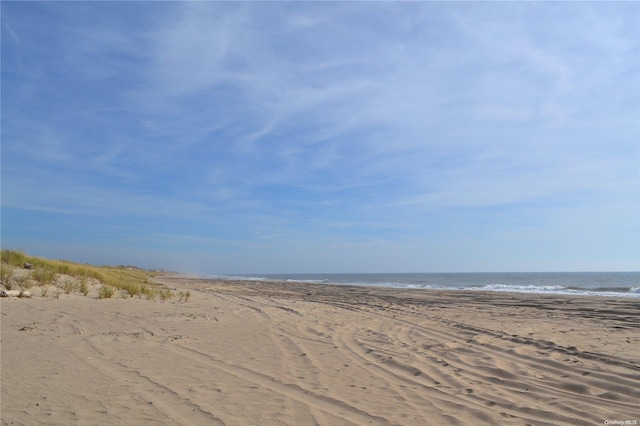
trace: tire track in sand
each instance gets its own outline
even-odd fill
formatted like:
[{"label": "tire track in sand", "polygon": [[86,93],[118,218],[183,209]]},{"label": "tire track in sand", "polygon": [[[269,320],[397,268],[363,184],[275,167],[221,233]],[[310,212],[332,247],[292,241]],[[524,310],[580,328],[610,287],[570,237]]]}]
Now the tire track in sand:
[{"label": "tire track in sand", "polygon": [[[538,424],[543,421],[552,424],[558,420],[557,413],[546,411],[547,401],[561,407],[565,414],[562,420],[568,424],[584,424],[585,413],[593,412],[593,406],[597,406],[603,412],[638,412],[633,402],[638,389],[631,382],[617,388],[619,395],[611,395],[611,382],[606,379],[591,382],[590,389],[567,381],[568,373],[584,376],[590,374],[587,369],[578,370],[549,359],[523,356],[486,343],[479,343],[467,338],[468,348],[450,342],[465,341],[465,336],[455,332],[456,328],[446,327],[441,331],[437,320],[432,323],[435,327],[424,327],[413,321],[398,318],[399,311],[391,315],[378,312],[368,312],[373,316],[385,317],[385,322],[379,331],[372,330],[367,338],[363,339],[363,328],[353,327],[349,330],[343,330],[340,339],[345,349],[358,354],[364,361],[375,362],[382,372],[412,383],[423,383],[421,371],[408,363],[393,361],[394,351],[403,346],[413,348],[409,352],[422,357],[412,364],[433,371],[447,369],[448,373],[443,372],[443,376],[451,386],[452,379],[458,383],[457,389],[435,393],[432,397],[447,403],[459,403],[465,405],[490,405],[489,411],[500,410],[500,415],[531,420]],[[525,379],[511,372],[507,366],[520,366],[524,363],[530,372],[551,371],[556,379],[548,384],[534,377]],[[482,400],[478,394],[473,394],[473,382],[478,383],[497,383],[500,395],[490,395],[492,399]],[[389,325],[397,320],[411,326],[397,328],[419,333],[421,338],[408,339],[390,333],[394,328]],[[601,387],[603,395],[589,395],[584,392],[593,390]],[[439,343],[420,347],[419,340]],[[375,321],[366,321],[369,328]],[[433,393],[433,388],[429,387],[425,391]],[[463,387],[468,394],[460,392]],[[580,401],[571,401],[579,396]]]},{"label": "tire track in sand", "polygon": [[[143,400],[177,424],[187,425],[192,423],[225,426],[224,422],[212,413],[195,404],[191,400],[172,389],[170,385],[164,384],[139,370],[126,365],[119,361],[111,361],[106,355],[94,342],[88,341],[83,352],[86,356],[87,361],[98,371],[105,376],[114,377],[123,384],[127,391]],[[158,344],[149,342],[151,346],[161,346]]]},{"label": "tire track in sand", "polygon": [[176,345],[167,349],[182,357],[186,357],[195,362],[203,363],[209,368],[219,370],[243,380],[253,383],[261,387],[298,401],[351,423],[356,424],[389,425],[388,421],[384,418],[375,416],[341,401],[303,388],[296,384],[283,382],[276,378],[260,372],[238,365],[232,365],[223,360],[191,348]]},{"label": "tire track in sand", "polygon": [[[461,423],[454,411],[463,410],[480,423],[496,424],[496,418],[503,418],[501,424],[529,422],[533,424],[585,424],[585,420],[599,423],[613,413],[623,413],[631,418],[640,417],[636,403],[638,395],[637,363],[608,355],[584,352],[572,347],[563,347],[553,342],[512,335],[470,322],[460,322],[434,315],[441,307],[424,306],[424,300],[406,301],[391,297],[379,297],[370,293],[347,299],[342,292],[330,292],[318,287],[305,288],[303,293],[281,292],[276,288],[262,288],[262,297],[254,295],[242,300],[267,311],[266,305],[279,309],[283,315],[294,308],[288,301],[301,301],[325,305],[351,312],[343,314],[351,319],[349,324],[339,324],[317,318],[311,327],[302,321],[281,318],[281,329],[299,349],[317,339],[329,345],[328,336],[350,363],[365,371],[371,376],[386,379],[386,386],[402,399],[408,410],[415,410],[421,404],[430,408],[422,411],[452,414],[445,420],[451,423]],[[279,315],[273,315],[270,321],[278,321]],[[305,316],[310,311],[301,310]]]}]

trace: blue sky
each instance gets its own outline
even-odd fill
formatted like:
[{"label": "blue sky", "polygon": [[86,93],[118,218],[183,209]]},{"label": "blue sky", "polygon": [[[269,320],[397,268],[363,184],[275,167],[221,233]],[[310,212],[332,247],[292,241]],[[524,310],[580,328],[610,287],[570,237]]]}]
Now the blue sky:
[{"label": "blue sky", "polygon": [[201,273],[552,271],[640,270],[640,2],[463,2],[300,2],[1,2],[2,15],[2,246],[44,256],[101,264],[132,264]]}]

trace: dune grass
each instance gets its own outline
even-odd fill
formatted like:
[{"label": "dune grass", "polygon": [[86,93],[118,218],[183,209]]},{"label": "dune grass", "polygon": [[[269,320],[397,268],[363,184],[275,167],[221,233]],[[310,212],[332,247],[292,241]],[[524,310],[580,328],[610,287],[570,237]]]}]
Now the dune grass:
[{"label": "dune grass", "polygon": [[191,296],[191,295],[190,291],[185,291],[187,292],[181,291],[178,296],[179,300],[179,301],[183,301],[187,302]]},{"label": "dune grass", "polygon": [[82,277],[80,280],[80,292],[84,294],[84,296],[87,296],[89,291],[88,282],[86,277]]},{"label": "dune grass", "polygon": [[85,296],[89,293],[88,280],[94,279],[102,283],[99,298],[111,298],[117,290],[126,292],[131,296],[146,297],[151,300],[158,294],[163,294],[162,301],[172,297],[170,290],[158,290],[162,285],[152,283],[149,279],[158,274],[153,272],[133,267],[115,266],[96,266],[71,262],[63,260],[52,260],[40,257],[30,256],[23,252],[3,249],[1,253],[1,272],[0,276],[4,285],[11,285],[9,280],[16,269],[23,268],[25,263],[32,264],[32,270],[30,279],[36,281],[39,286],[46,286],[54,283],[59,273],[78,279],[79,285],[63,284],[65,293],[70,292],[77,287]]},{"label": "dune grass", "polygon": [[115,288],[111,286],[107,285],[102,285],[102,287],[100,288],[98,297],[101,299],[106,298],[112,298],[115,293]]},{"label": "dune grass", "polygon": [[0,266],[0,279],[3,283],[8,282],[9,278],[12,276],[15,269],[15,266],[9,264],[5,264],[3,261]]},{"label": "dune grass", "polygon": [[68,281],[64,283],[64,293],[67,294],[71,293],[76,287],[76,283],[74,282],[68,282]]},{"label": "dune grass", "polygon": [[32,278],[42,285],[51,284],[55,279],[57,274],[55,270],[39,266],[33,272],[31,276]]}]

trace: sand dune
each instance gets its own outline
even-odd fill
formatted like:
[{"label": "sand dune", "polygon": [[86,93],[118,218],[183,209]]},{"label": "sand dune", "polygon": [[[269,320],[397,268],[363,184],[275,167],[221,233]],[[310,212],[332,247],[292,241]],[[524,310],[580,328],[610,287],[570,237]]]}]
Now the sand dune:
[{"label": "sand dune", "polygon": [[568,297],[491,293],[416,291],[303,284],[203,280],[168,277],[161,279],[170,286],[194,294],[188,302],[133,299],[98,300],[78,295],[63,295],[57,298],[2,299],[2,424],[119,425],[442,425],[593,425],[617,421],[640,422],[640,305],[632,299]]}]

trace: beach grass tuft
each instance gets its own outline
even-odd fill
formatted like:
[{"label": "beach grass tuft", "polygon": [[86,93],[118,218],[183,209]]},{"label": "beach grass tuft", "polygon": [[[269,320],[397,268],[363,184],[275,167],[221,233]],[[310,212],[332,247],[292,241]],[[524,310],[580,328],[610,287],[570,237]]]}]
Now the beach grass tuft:
[{"label": "beach grass tuft", "polygon": [[32,278],[38,282],[42,286],[50,284],[55,280],[57,273],[56,271],[51,269],[40,266],[35,269],[32,274]]},{"label": "beach grass tuft", "polygon": [[160,299],[164,301],[172,298],[173,296],[172,292],[168,289],[163,289],[165,290],[161,290],[159,294],[160,294]]},{"label": "beach grass tuft", "polygon": [[86,276],[80,279],[80,292],[83,293],[84,296],[88,296],[87,295],[89,291],[88,280]]},{"label": "beach grass tuft", "polygon": [[71,293],[76,287],[76,283],[75,282],[67,281],[64,284],[64,293],[67,294]]},{"label": "beach grass tuft", "polygon": [[115,288],[109,285],[102,285],[102,286],[99,291],[98,297],[101,299],[110,298],[115,294]]},{"label": "beach grass tuft", "polygon": [[144,293],[148,301],[149,300],[155,300],[156,294],[157,293],[155,289],[153,288],[147,288],[146,290],[145,288],[145,293]]},{"label": "beach grass tuft", "polygon": [[9,284],[9,279],[13,274],[15,268],[13,265],[9,264],[2,263],[0,266],[0,281],[6,286],[8,282]]}]

